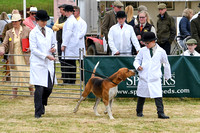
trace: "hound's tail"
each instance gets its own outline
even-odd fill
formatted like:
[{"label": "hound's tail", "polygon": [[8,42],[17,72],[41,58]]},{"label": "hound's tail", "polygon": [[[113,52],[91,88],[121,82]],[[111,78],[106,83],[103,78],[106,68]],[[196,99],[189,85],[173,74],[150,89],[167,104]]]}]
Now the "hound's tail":
[{"label": "hound's tail", "polygon": [[93,72],[91,76],[92,77],[96,76],[95,75],[96,70],[99,64],[99,61],[98,61],[93,70]]}]

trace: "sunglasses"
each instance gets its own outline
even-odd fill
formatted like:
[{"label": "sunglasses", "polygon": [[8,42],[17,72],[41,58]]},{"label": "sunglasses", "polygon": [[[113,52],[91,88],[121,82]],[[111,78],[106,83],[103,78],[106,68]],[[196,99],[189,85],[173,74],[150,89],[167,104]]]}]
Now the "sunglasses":
[{"label": "sunglasses", "polygon": [[138,18],[144,19],[146,17],[140,17]]},{"label": "sunglasses", "polygon": [[36,15],[36,13],[31,13],[31,15]]}]

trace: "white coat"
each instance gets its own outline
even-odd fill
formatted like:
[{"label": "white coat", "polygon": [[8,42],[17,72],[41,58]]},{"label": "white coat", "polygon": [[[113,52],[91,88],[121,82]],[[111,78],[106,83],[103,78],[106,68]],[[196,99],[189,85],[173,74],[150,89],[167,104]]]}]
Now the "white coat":
[{"label": "white coat", "polygon": [[[36,27],[30,32],[29,39],[31,53],[30,60],[30,84],[44,86],[44,87],[48,87],[48,72],[49,70],[52,82],[53,84],[54,68],[54,61],[51,61],[45,57],[48,55],[50,55],[52,54],[50,51],[52,44],[56,44],[56,39],[54,34],[53,31],[49,28],[45,26],[46,37],[43,35],[38,26],[37,24]],[[54,79],[55,83],[57,83],[56,78]],[[56,49],[56,46],[55,47]]]},{"label": "white coat", "polygon": [[[132,44],[134,45],[135,48],[137,52],[138,51],[140,50],[140,45],[133,29],[132,26],[129,25],[125,23],[124,22],[123,27],[121,30],[119,22],[118,24],[113,25],[110,29],[108,35],[108,43],[112,52],[112,56],[113,55],[118,51],[122,54],[119,55],[125,54],[123,55],[131,55],[132,46]],[[132,43],[131,45],[131,40],[132,42]]]},{"label": "white coat", "polygon": [[[71,60],[78,59],[79,57],[79,48],[78,44],[79,40],[78,31],[78,26],[76,18],[75,19],[74,15],[69,16],[68,18],[65,22],[63,28],[62,39],[62,43],[61,47],[64,46],[65,46],[65,50],[62,52],[62,56],[71,56],[69,57],[62,57],[62,59],[73,59]],[[75,58],[72,57],[77,57]]]},{"label": "white coat", "polygon": [[[181,55],[188,56],[192,56],[189,54],[191,54],[189,50],[187,50]],[[200,54],[196,51],[194,49],[194,51],[193,55],[196,56],[200,56]]]},{"label": "white coat", "polygon": [[142,71],[138,71],[139,79],[137,90],[137,96],[142,97],[148,97],[153,98],[162,97],[162,89],[161,80],[162,74],[161,69],[162,63],[164,67],[164,78],[167,79],[171,78],[171,71],[170,66],[166,52],[160,46],[156,44],[157,48],[154,53],[152,58],[151,58],[149,49],[146,47],[141,48],[135,59],[134,64],[135,69],[139,69],[138,68],[140,65],[143,69]]},{"label": "white coat", "polygon": [[[79,43],[78,41],[79,48],[82,48],[80,49],[84,48],[84,56],[86,52],[85,51],[85,37],[84,36],[86,35],[87,29],[87,23],[80,17],[78,21],[78,31]],[[83,59],[83,55],[81,55],[81,59]]]}]

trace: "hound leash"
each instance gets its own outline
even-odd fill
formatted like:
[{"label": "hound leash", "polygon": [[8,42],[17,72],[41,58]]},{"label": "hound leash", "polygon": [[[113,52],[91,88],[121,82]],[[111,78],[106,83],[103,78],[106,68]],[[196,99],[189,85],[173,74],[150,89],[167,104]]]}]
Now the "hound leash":
[{"label": "hound leash", "polygon": [[[94,74],[103,78],[105,78],[109,80],[111,82],[116,85],[119,85],[117,84],[110,79],[109,78],[109,77],[96,73],[93,73],[93,71],[91,71],[84,69],[80,67],[78,67],[79,69],[90,73]],[[75,66],[68,63],[64,62],[60,60],[55,59],[58,61],[62,62],[63,64],[67,64],[66,65],[75,67]],[[55,62],[55,61],[54,60],[54,62]],[[54,66],[55,68],[55,65]]]}]

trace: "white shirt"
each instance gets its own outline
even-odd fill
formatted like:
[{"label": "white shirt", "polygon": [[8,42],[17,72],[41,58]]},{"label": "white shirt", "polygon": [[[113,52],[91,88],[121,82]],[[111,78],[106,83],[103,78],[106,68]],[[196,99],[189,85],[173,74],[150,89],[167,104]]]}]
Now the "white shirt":
[{"label": "white shirt", "polygon": [[131,42],[132,42],[137,52],[138,51],[140,50],[140,45],[133,29],[132,26],[129,25],[125,23],[124,22],[122,30],[120,27],[121,25],[118,23],[114,25],[110,28],[108,35],[108,43],[112,52],[112,55],[119,51],[120,53],[120,55],[131,55],[132,46]]}]

